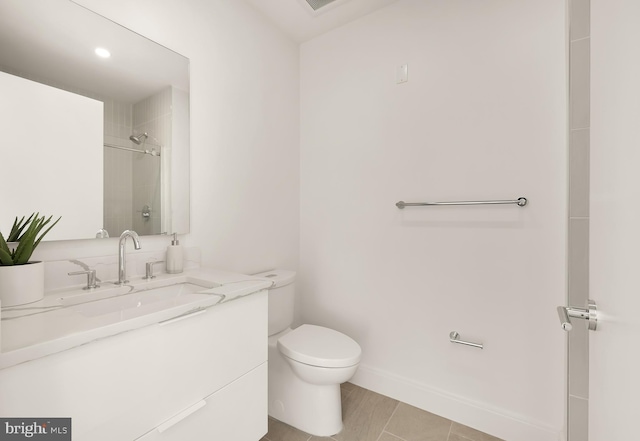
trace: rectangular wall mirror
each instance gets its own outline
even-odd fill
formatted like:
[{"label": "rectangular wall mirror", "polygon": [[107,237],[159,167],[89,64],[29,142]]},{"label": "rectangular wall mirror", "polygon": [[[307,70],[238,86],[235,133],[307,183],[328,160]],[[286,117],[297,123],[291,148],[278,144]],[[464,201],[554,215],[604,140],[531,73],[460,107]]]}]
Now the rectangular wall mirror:
[{"label": "rectangular wall mirror", "polygon": [[69,0],[3,0],[0,5],[0,91],[3,97],[0,104],[0,154],[4,170],[11,170],[11,182],[0,185],[0,232],[9,233],[14,217],[39,212],[44,215],[62,216],[62,221],[47,235],[46,240],[88,239],[103,236],[118,237],[125,229],[132,229],[142,235],[185,233],[189,231],[189,66],[188,59]]}]

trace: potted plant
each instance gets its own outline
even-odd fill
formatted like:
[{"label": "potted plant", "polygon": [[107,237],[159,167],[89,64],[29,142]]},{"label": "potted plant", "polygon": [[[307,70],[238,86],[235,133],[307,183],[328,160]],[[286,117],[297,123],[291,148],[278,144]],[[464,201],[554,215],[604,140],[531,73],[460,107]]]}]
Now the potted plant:
[{"label": "potted plant", "polygon": [[[48,219],[44,216],[40,217],[38,213],[34,213],[25,220],[24,215],[20,220],[16,217],[11,230],[6,240],[0,231],[0,303],[2,307],[13,306],[34,302],[42,299],[44,295],[44,265],[41,261],[34,262],[30,260],[32,254],[42,239],[58,222],[60,218],[51,224],[52,215]],[[18,243],[10,247],[8,243]],[[46,230],[42,231],[48,224],[49,226]]]}]

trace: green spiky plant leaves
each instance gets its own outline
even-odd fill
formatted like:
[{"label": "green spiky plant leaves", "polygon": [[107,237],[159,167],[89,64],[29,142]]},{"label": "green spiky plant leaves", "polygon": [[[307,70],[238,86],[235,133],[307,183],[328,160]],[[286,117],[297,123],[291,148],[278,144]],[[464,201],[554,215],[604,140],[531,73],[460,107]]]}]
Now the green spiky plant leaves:
[{"label": "green spiky plant leaves", "polygon": [[[58,222],[62,218],[59,218],[41,233],[44,228],[51,223],[52,215],[47,220],[44,216],[40,217],[38,213],[34,213],[25,220],[24,215],[20,220],[16,217],[9,235],[6,240],[0,231],[0,266],[22,265],[28,263],[32,254],[42,239]],[[8,247],[7,242],[18,242],[18,245],[13,250]]]}]

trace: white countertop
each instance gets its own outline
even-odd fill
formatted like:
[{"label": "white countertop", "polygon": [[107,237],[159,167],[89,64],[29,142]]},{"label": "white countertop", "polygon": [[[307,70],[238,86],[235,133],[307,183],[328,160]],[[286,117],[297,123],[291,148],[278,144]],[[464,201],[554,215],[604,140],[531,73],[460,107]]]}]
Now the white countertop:
[{"label": "white countertop", "polygon": [[[62,289],[48,292],[43,300],[30,304],[5,308],[0,312],[1,324],[0,369],[23,363],[107,337],[174,319],[181,316],[193,313],[255,293],[270,287],[272,282],[250,276],[218,270],[198,268],[179,274],[159,274],[149,282],[140,277],[134,278],[127,285],[117,286],[110,282],[103,282],[100,287],[86,292],[79,287],[72,289]],[[163,286],[177,284],[193,288],[178,295],[160,296],[145,291]]]}]

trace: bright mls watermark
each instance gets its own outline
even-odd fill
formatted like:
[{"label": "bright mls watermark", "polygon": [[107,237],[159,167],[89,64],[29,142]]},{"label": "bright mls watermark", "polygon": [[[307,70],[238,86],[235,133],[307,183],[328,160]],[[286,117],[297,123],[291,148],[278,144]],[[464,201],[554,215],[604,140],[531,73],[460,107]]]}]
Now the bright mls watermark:
[{"label": "bright mls watermark", "polygon": [[71,441],[71,418],[0,418],[0,441],[36,440],[41,441],[55,440],[56,441]]}]

